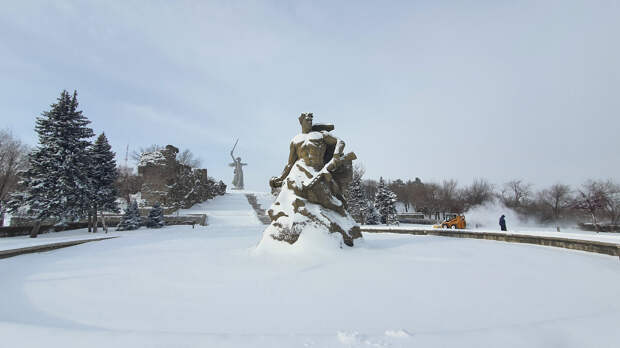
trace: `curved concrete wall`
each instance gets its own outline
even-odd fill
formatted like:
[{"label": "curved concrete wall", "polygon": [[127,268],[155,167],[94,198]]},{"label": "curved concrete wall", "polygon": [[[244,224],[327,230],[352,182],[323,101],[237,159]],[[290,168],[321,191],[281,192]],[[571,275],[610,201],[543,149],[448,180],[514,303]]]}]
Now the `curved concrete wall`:
[{"label": "curved concrete wall", "polygon": [[370,233],[396,233],[418,235],[428,235],[459,238],[483,239],[516,243],[523,243],[564,248],[597,253],[620,257],[620,244],[611,243],[596,241],[533,235],[484,232],[476,232],[464,230],[424,229],[411,229],[385,226],[377,227],[363,226],[360,231]]}]

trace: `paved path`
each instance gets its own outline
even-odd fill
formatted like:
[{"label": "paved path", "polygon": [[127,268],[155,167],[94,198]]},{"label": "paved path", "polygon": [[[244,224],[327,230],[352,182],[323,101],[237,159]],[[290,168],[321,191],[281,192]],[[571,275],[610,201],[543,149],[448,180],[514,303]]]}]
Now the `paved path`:
[{"label": "paved path", "polygon": [[254,210],[247,200],[245,191],[232,191],[227,193],[223,196],[219,196],[211,200],[194,205],[192,208],[180,210],[180,214],[194,214],[198,213],[207,215],[209,226],[219,227],[222,226],[251,226],[262,225]]}]

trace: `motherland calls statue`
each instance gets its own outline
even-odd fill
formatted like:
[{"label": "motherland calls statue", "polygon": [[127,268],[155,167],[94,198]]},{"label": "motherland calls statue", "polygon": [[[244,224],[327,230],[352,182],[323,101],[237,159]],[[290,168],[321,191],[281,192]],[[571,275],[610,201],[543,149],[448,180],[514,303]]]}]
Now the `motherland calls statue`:
[{"label": "motherland calls statue", "polygon": [[233,163],[230,163],[229,166],[234,167],[234,177],[232,183],[233,189],[238,190],[244,190],[244,185],[243,166],[247,165],[247,163],[242,163],[241,158],[239,157],[235,158],[233,154],[238,142],[238,138],[236,142],[230,153]]},{"label": "motherland calls statue", "polygon": [[346,143],[329,133],[334,129],[334,125],[313,125],[313,113],[302,113],[299,120],[303,132],[294,137],[291,142],[288,162],[281,175],[270,180],[270,187],[281,189],[275,202],[268,212],[271,222],[270,226],[265,230],[263,238],[269,238],[294,244],[303,233],[340,233],[346,245],[353,246],[353,240],[361,237],[360,229],[347,210],[347,204],[343,194],[352,179],[352,162],[356,157],[355,153],[342,154]]}]

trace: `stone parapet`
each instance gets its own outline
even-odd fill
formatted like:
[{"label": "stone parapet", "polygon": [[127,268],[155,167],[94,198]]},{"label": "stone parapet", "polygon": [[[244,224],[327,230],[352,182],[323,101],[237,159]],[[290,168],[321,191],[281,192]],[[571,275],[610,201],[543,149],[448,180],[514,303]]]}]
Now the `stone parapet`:
[{"label": "stone parapet", "polygon": [[478,232],[463,230],[425,229],[417,229],[381,226],[362,226],[362,232],[371,233],[393,233],[417,235],[427,235],[458,238],[463,238],[482,239],[500,241],[515,243],[522,243],[556,247],[597,253],[620,257],[620,244],[606,242],[569,238],[520,234],[484,232]]}]

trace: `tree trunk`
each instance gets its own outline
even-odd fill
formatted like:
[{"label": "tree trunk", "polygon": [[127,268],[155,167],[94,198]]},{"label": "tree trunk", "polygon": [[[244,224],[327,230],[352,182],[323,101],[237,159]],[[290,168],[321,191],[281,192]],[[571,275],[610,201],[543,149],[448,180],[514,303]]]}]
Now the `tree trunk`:
[{"label": "tree trunk", "polygon": [[600,231],[600,226],[598,224],[594,213],[591,213],[593,223],[597,233],[601,232]]},{"label": "tree trunk", "polygon": [[107,225],[106,224],[104,212],[102,211],[101,213],[102,225],[105,233],[108,233]]},{"label": "tree trunk", "polygon": [[93,220],[94,224],[93,231],[95,233],[97,233],[98,229],[98,224],[97,211],[97,207],[96,204],[93,210],[93,216],[94,216]]},{"label": "tree trunk", "polygon": [[127,202],[128,206],[131,203],[129,189],[129,175],[128,173],[125,177],[124,183],[125,185],[126,196],[125,198]]},{"label": "tree trunk", "polygon": [[30,234],[30,238],[37,238],[39,231],[41,223],[41,221],[37,219],[35,222]]},{"label": "tree trunk", "polygon": [[89,210],[88,217],[88,231],[89,233],[92,232],[92,214],[91,210]]}]

